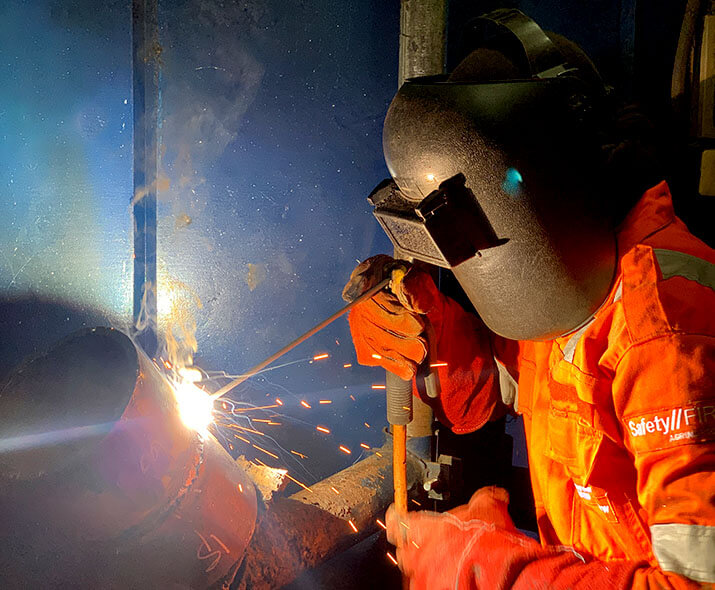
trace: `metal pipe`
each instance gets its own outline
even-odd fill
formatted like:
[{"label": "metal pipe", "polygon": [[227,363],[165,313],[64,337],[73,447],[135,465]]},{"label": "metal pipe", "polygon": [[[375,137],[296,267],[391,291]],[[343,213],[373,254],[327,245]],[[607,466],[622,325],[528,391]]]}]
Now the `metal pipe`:
[{"label": "metal pipe", "polygon": [[152,361],[119,331],[100,328],[77,333],[11,375],[0,396],[0,430],[3,434],[0,464],[0,570],[6,587],[204,588],[231,582],[254,529],[257,505],[254,485],[212,435],[200,436],[182,423],[171,386]]},{"label": "metal pipe", "polygon": [[[281,587],[297,578],[300,573],[319,565],[379,530],[376,519],[381,518],[392,499],[392,443],[390,439],[384,446],[374,451],[373,455],[318,483],[287,498],[274,499],[258,523],[255,533],[246,551],[246,556],[234,588],[241,590],[266,590]],[[424,464],[410,453],[406,467],[406,486],[411,487],[421,481]]]},{"label": "metal pipe", "polygon": [[398,85],[402,85],[406,79],[421,76],[440,74],[444,72],[445,65],[446,45],[447,0],[402,0],[400,15],[400,33]]}]

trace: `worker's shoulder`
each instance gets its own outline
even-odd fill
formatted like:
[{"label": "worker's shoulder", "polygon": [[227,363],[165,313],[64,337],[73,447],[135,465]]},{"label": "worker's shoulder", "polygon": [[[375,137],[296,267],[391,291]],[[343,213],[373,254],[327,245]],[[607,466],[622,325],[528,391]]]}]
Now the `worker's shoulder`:
[{"label": "worker's shoulder", "polygon": [[620,263],[623,313],[629,336],[633,343],[672,333],[715,335],[715,251],[690,233],[681,221],[676,220],[672,225],[638,243],[622,256]]}]

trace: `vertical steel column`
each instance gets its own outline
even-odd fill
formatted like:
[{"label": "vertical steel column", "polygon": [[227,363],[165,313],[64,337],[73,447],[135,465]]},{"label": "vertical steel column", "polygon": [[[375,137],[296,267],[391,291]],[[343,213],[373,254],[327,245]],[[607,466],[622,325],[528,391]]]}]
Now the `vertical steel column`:
[{"label": "vertical steel column", "polygon": [[157,137],[159,96],[159,64],[161,49],[158,36],[158,0],[132,0],[133,97],[133,152],[134,156],[133,181],[134,194],[132,198],[134,227],[134,243],[133,314],[136,339],[151,358],[155,353],[157,348],[157,271],[156,260],[157,238],[157,201],[156,196],[158,169],[158,141]]},{"label": "vertical steel column", "polygon": [[619,44],[622,68],[620,84],[621,90],[630,100],[633,96],[633,85],[635,70],[635,48],[636,26],[636,0],[621,0],[620,4],[619,25]]},{"label": "vertical steel column", "polygon": [[435,75],[444,73],[446,50],[447,0],[401,0],[398,85],[402,85],[406,79],[419,76]]},{"label": "vertical steel column", "polygon": [[[406,79],[419,76],[442,74],[445,68],[446,46],[447,0],[401,0],[398,86],[402,85]],[[407,428],[407,435],[414,438],[432,436],[432,409],[416,397],[413,401],[413,417]],[[400,252],[396,250],[395,257],[402,258]]]}]

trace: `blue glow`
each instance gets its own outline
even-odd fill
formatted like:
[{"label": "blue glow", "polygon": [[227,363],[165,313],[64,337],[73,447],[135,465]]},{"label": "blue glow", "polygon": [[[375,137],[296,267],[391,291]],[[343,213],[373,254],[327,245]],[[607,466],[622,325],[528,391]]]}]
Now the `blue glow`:
[{"label": "blue glow", "polygon": [[523,178],[520,172],[515,168],[511,167],[506,170],[505,179],[502,184],[502,189],[510,195],[515,197],[519,194]]}]

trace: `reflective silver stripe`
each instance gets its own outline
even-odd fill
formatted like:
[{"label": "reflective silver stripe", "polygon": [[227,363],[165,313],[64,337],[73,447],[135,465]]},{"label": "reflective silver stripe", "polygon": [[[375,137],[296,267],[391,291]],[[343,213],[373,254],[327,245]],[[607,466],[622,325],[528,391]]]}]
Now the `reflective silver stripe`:
[{"label": "reflective silver stripe", "polygon": [[563,354],[566,361],[572,363],[577,345],[580,340],[582,336],[585,332],[595,320],[595,316],[587,323],[578,330],[572,334],[564,347]]},{"label": "reflective silver stripe", "polygon": [[614,303],[618,301],[622,298],[622,292],[623,284],[621,279],[618,284],[614,297],[613,302]]},{"label": "reflective silver stripe", "polygon": [[499,382],[502,400],[507,405],[513,405],[514,411],[518,411],[518,384],[505,367],[499,361],[495,359],[499,375]]},{"label": "reflective silver stripe", "polygon": [[715,582],[715,526],[684,524],[657,524],[650,527],[653,549],[656,558],[662,570],[678,573],[698,582]]},{"label": "reflective silver stripe", "polygon": [[694,256],[680,252],[663,249],[653,249],[664,279],[668,279],[677,276],[683,277],[715,290],[715,264]]}]

